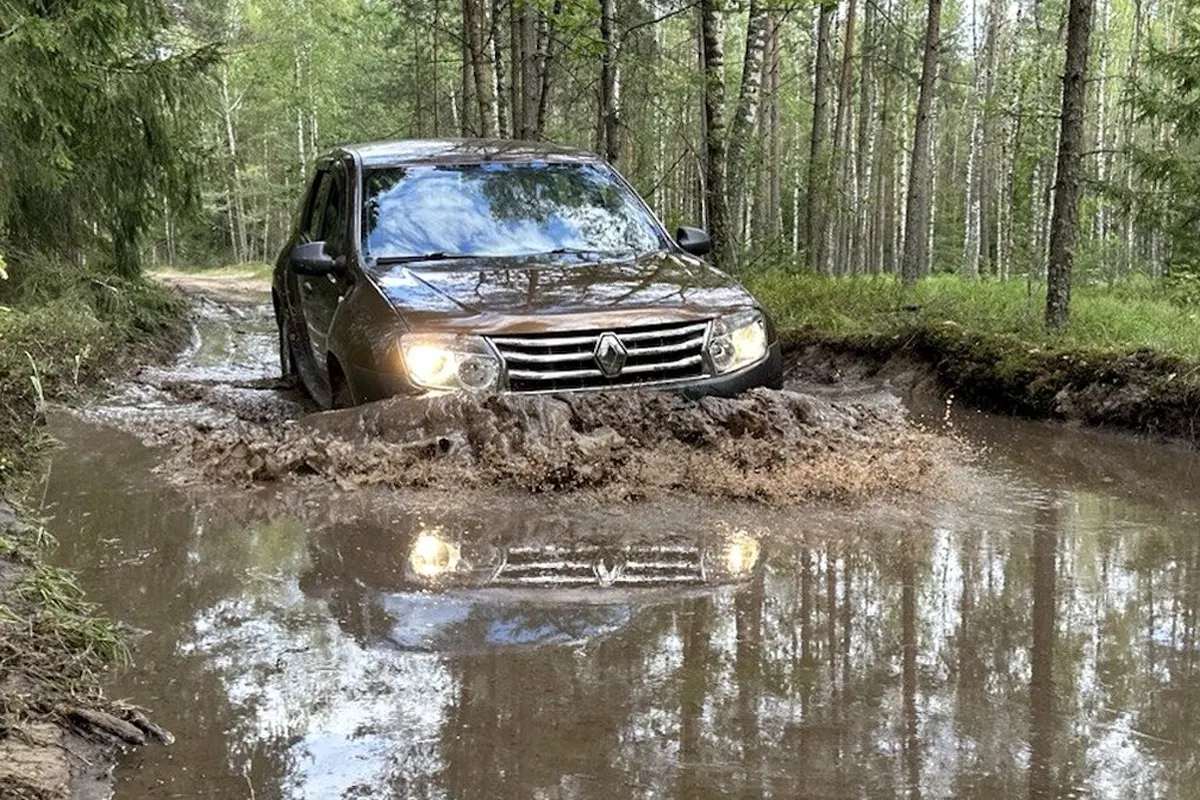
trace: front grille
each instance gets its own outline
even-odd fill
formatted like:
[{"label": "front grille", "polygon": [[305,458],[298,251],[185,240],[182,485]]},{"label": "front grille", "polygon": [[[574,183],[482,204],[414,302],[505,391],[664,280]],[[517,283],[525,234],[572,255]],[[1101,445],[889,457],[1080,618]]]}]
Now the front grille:
[{"label": "front grille", "polygon": [[604,548],[597,546],[566,547],[548,545],[512,547],[506,551],[504,561],[494,576],[492,583],[499,586],[640,586],[698,584],[706,582],[702,553],[698,547],[687,545],[633,545],[620,548]]},{"label": "front grille", "polygon": [[[706,376],[703,351],[709,325],[707,321],[636,326],[618,330],[489,337],[504,361],[511,392],[539,392],[605,388],[678,381]],[[600,338],[607,333],[615,334],[626,352],[625,363],[617,374],[610,376],[603,372],[594,355]]]}]

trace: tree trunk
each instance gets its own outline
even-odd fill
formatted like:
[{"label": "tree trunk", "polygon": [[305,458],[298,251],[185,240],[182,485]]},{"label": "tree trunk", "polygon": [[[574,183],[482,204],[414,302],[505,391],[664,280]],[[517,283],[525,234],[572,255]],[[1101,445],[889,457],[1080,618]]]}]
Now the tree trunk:
[{"label": "tree trunk", "polygon": [[433,0],[433,24],[430,32],[431,38],[431,59],[432,63],[431,78],[432,103],[431,107],[432,115],[433,136],[439,139],[441,135],[440,124],[440,83],[439,79],[440,67],[440,44],[441,10],[440,0]]},{"label": "tree trunk", "polygon": [[[502,137],[512,137],[514,128],[511,124],[509,109],[509,94],[505,69],[505,57],[501,34],[502,29],[503,11],[501,0],[492,0],[491,8],[488,51],[492,61],[494,79],[493,84],[498,135]],[[436,59],[434,65],[435,75],[437,70]]]},{"label": "tree trunk", "polygon": [[873,177],[871,168],[874,145],[873,129],[874,105],[875,95],[872,70],[875,46],[876,8],[875,3],[867,2],[864,8],[863,44],[860,71],[860,103],[855,154],[855,168],[857,205],[854,209],[854,227],[851,239],[850,262],[851,270],[857,274],[876,271],[868,268],[869,253],[868,242],[869,221],[873,210],[871,188]]},{"label": "tree trunk", "polygon": [[850,240],[853,217],[857,216],[857,199],[854,195],[856,184],[852,171],[851,150],[853,67],[854,42],[857,7],[857,0],[848,0],[848,4],[844,32],[843,55],[839,85],[839,92],[834,133],[834,146],[837,162],[835,171],[838,206],[833,268],[835,273],[855,272],[856,266],[849,263]]},{"label": "tree trunk", "polygon": [[923,61],[920,81],[905,213],[905,230],[902,265],[902,281],[909,286],[929,271],[929,253],[927,232],[931,215],[932,176],[930,145],[933,107],[940,40],[941,0],[929,0],[923,51]]},{"label": "tree trunk", "polygon": [[487,8],[482,0],[463,0],[463,22],[464,34],[471,63],[471,71],[474,83],[474,95],[478,108],[479,136],[496,136],[495,98],[493,94],[494,84],[494,73],[489,67],[490,62],[488,50],[485,44],[487,33],[490,29]]},{"label": "tree trunk", "polygon": [[512,136],[517,139],[525,138],[527,125],[524,115],[524,104],[523,83],[525,58],[523,46],[524,42],[522,22],[523,17],[519,0],[509,0],[508,6],[509,16],[509,38],[511,79],[509,83],[510,95],[509,105],[511,118]]},{"label": "tree trunk", "polygon": [[228,185],[230,233],[235,264],[247,260],[248,243],[246,230],[244,197],[233,118],[234,104],[230,95],[228,68],[227,64],[221,71],[221,102],[230,166],[228,177]]},{"label": "tree trunk", "polygon": [[461,6],[462,18],[462,24],[460,40],[460,47],[462,62],[461,76],[460,111],[459,118],[461,135],[467,137],[480,135],[478,130],[472,124],[472,114],[475,99],[472,57],[470,42],[470,23],[469,18],[473,0],[462,0]]},{"label": "tree trunk", "polygon": [[539,34],[540,48],[539,73],[539,85],[537,103],[537,112],[535,124],[535,135],[539,139],[545,129],[551,92],[553,66],[556,54],[555,41],[555,24],[563,10],[563,0],[555,0],[549,18],[544,14],[540,15],[541,27]]},{"label": "tree trunk", "polygon": [[538,66],[539,59],[538,46],[537,17],[539,13],[533,0],[523,0],[521,8],[521,33],[522,39],[521,80],[524,129],[521,138],[526,139],[536,138],[539,102],[539,91],[541,84]]},{"label": "tree trunk", "polygon": [[617,162],[620,150],[619,105],[620,78],[618,60],[618,45],[616,15],[616,0],[601,0],[600,32],[603,49],[601,60],[601,101],[600,105],[605,157],[608,162],[613,164]]},{"label": "tree trunk", "polygon": [[[701,0],[701,34],[703,59],[705,128],[705,197],[708,216],[707,224],[715,253],[719,255],[729,253],[728,207],[725,182],[726,145],[724,69],[723,52],[724,15],[723,0]],[[727,266],[718,261],[718,266]]]},{"label": "tree trunk", "polygon": [[1076,232],[1079,179],[1078,175],[1082,144],[1088,51],[1094,4],[1094,0],[1069,0],[1067,38],[1063,83],[1061,123],[1051,224],[1045,318],[1046,327],[1053,330],[1065,328],[1068,322],[1073,250]]},{"label": "tree trunk", "polygon": [[830,64],[830,31],[832,19],[836,9],[836,5],[826,4],[821,7],[819,15],[814,70],[813,119],[810,141],[810,152],[808,182],[808,207],[806,233],[810,270],[828,272],[825,255],[826,221],[825,210],[828,170],[826,162],[826,142],[828,122],[828,106],[827,87]]},{"label": "tree trunk", "polygon": [[770,27],[770,17],[764,4],[758,0],[750,0],[747,33],[738,101],[730,128],[726,169],[728,179],[727,194],[731,217],[734,221],[726,244],[730,246],[727,252],[718,251],[718,260],[732,268],[737,262],[734,239],[744,232],[742,221],[746,199],[747,147],[757,119],[760,102],[764,59]]},{"label": "tree trunk", "polygon": [[[1123,194],[1127,201],[1127,206],[1123,209],[1124,221],[1124,265],[1126,274],[1131,274],[1134,267],[1134,248],[1135,236],[1134,223],[1137,211],[1136,200],[1132,192],[1134,167],[1133,160],[1126,155],[1123,172]],[[1139,72],[1144,13],[1142,0],[1134,0],[1134,19],[1127,74],[1135,77]],[[1135,110],[1133,104],[1126,102],[1123,123],[1122,147],[1127,153],[1133,145],[1134,135]]]},{"label": "tree trunk", "polygon": [[767,69],[766,73],[769,131],[769,164],[768,219],[766,233],[771,240],[774,247],[778,248],[782,225],[782,174],[784,169],[782,147],[780,85],[781,52],[780,45],[781,18],[773,17],[770,23],[770,34],[768,42]]}]

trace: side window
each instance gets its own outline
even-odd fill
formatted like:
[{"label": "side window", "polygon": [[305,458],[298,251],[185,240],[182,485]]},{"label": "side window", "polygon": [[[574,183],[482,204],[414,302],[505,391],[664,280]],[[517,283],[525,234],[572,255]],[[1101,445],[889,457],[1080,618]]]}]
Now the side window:
[{"label": "side window", "polygon": [[314,178],[313,188],[301,228],[307,241],[315,241],[320,239],[322,213],[325,207],[331,184],[330,174],[329,170],[320,170]]},{"label": "side window", "polygon": [[343,255],[344,250],[346,227],[346,218],[347,182],[344,167],[338,163],[330,172],[331,178],[320,228],[321,234],[319,238],[326,242],[326,251],[333,256]]}]

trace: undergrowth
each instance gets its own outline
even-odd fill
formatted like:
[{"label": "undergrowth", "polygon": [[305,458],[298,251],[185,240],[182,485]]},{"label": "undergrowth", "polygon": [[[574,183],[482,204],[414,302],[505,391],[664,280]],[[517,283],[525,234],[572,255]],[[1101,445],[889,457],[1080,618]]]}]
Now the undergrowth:
[{"label": "undergrowth", "polygon": [[129,657],[117,626],[97,614],[97,607],[88,601],[70,573],[45,563],[45,555],[56,543],[39,522],[18,522],[0,533],[0,562],[7,562],[7,576],[0,570],[0,672],[9,679],[0,683],[0,740],[31,715],[50,714],[60,701],[81,704],[101,702],[98,673],[114,663],[126,663]]},{"label": "undergrowth", "polygon": [[58,263],[39,256],[14,257],[8,252],[8,277],[0,281],[0,741],[31,717],[54,715],[58,704],[103,706],[98,677],[103,668],[128,658],[117,626],[97,615],[70,573],[46,563],[46,554],[55,544],[41,523],[23,509],[13,515],[3,499],[21,496],[51,441],[43,426],[47,404],[72,401],[123,367],[172,345],[171,330],[182,331],[185,303],[151,282],[118,278],[99,268]]},{"label": "undergrowth", "polygon": [[20,273],[13,271],[12,280],[1,285],[0,308],[0,492],[31,467],[47,441],[40,428],[44,410],[49,402],[75,400],[83,389],[109,376],[133,354],[154,345],[172,325],[182,319],[185,306],[181,300],[149,281],[122,279],[81,269],[37,263],[27,265]]}]

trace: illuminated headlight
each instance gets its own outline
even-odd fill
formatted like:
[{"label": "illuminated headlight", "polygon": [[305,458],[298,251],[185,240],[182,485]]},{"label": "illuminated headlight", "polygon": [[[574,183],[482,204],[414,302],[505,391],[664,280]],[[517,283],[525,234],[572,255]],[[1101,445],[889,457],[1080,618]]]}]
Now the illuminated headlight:
[{"label": "illuminated headlight", "polygon": [[481,337],[437,334],[404,334],[400,340],[400,350],[404,370],[410,381],[417,386],[438,390],[464,390],[474,392],[487,392],[498,390],[502,364]]},{"label": "illuminated headlight", "polygon": [[458,569],[461,558],[461,550],[457,544],[443,539],[435,534],[425,533],[416,538],[409,555],[409,563],[414,574],[421,578],[432,579],[454,572]]},{"label": "illuminated headlight", "polygon": [[721,374],[731,372],[759,361],[765,357],[768,347],[766,322],[761,312],[753,309],[718,318],[714,323],[707,347],[707,353],[715,374]]},{"label": "illuminated headlight", "polygon": [[730,538],[721,549],[721,566],[726,573],[733,577],[742,577],[753,571],[758,562],[760,553],[760,546],[758,540],[744,533],[737,533]]}]

